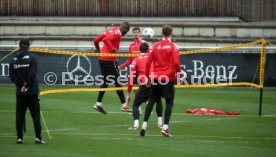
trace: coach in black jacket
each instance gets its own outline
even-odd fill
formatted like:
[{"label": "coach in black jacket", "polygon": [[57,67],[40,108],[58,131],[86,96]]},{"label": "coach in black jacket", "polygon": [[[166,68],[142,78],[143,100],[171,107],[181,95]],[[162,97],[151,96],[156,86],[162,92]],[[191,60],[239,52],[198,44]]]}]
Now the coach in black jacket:
[{"label": "coach in black jacket", "polygon": [[41,127],[40,112],[39,95],[39,91],[38,84],[36,80],[37,67],[37,63],[36,59],[30,54],[28,50],[30,45],[29,40],[25,39],[21,39],[19,45],[19,50],[15,54],[10,64],[9,72],[9,76],[11,80],[16,86],[16,119],[17,141],[18,145],[23,143],[23,128],[26,110],[29,108],[33,120],[35,131],[36,136],[35,143],[40,144],[46,143],[41,139]]}]

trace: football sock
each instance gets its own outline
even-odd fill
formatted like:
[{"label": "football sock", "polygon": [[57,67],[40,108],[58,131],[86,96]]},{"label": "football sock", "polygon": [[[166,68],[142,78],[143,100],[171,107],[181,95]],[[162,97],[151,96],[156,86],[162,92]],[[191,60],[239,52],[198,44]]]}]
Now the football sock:
[{"label": "football sock", "polygon": [[98,106],[102,106],[102,103],[100,102],[96,102],[97,107]]},{"label": "football sock", "polygon": [[163,127],[164,130],[168,129],[169,126],[166,124],[164,124]]},{"label": "football sock", "polygon": [[139,120],[134,120],[134,126],[137,127],[139,126]]},{"label": "football sock", "polygon": [[161,124],[162,126],[162,117],[158,117],[158,124],[160,125]]}]

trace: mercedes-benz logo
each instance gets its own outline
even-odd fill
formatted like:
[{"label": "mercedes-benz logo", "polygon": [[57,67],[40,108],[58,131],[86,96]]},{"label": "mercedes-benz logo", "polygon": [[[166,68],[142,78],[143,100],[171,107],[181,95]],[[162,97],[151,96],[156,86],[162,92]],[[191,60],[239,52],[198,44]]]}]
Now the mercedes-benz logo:
[{"label": "mercedes-benz logo", "polygon": [[87,56],[77,55],[72,55],[68,60],[66,66],[67,72],[71,80],[75,81],[76,82],[82,82],[86,81],[89,76],[90,76],[91,72],[91,63],[88,57]]}]

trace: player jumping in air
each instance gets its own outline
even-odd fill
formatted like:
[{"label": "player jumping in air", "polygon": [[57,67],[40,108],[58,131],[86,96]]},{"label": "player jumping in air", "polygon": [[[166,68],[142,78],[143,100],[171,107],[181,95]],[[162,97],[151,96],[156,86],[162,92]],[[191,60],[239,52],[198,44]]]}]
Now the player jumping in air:
[{"label": "player jumping in air", "polygon": [[[124,22],[119,26],[121,27],[114,27],[107,30],[107,31],[100,35],[96,37],[94,41],[94,45],[96,49],[96,51],[103,53],[114,54],[118,52],[120,45],[122,36],[126,35],[130,28],[130,27],[129,23],[125,22]],[[115,82],[115,86],[117,87],[121,87],[117,80],[119,76],[119,72],[117,64],[117,57],[115,56],[110,57],[106,56],[100,56],[99,59],[100,68],[103,76],[104,82],[101,86],[101,88],[107,88],[109,84],[109,82]],[[105,91],[100,91],[98,97],[96,104],[94,105],[94,109],[104,114],[106,114],[106,112],[103,107],[102,104],[102,100],[105,93]],[[126,111],[130,110],[126,103],[123,91],[121,90],[117,90],[116,92],[120,99],[122,106],[121,105],[121,110]],[[105,42],[104,43],[103,47],[100,52],[99,42],[101,41]],[[114,81],[108,81],[108,77]]]}]

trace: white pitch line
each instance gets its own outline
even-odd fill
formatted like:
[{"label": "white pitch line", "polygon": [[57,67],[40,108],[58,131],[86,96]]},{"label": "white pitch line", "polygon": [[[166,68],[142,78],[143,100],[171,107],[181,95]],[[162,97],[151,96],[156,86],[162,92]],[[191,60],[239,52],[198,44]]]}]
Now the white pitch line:
[{"label": "white pitch line", "polygon": [[50,132],[61,131],[67,131],[80,130],[77,128],[63,128],[59,129],[53,129],[49,130]]},{"label": "white pitch line", "polygon": [[[137,130],[137,134],[117,134],[107,133],[103,133],[87,132],[76,132],[70,133],[71,132],[64,133],[66,132],[62,133],[53,133],[51,134],[62,135],[82,135],[97,136],[138,136],[138,132],[139,133]],[[162,136],[161,134],[159,135],[146,135],[149,136],[155,136],[153,137],[158,136]],[[129,130],[128,132],[130,132]]]},{"label": "white pitch line", "polygon": [[128,126],[129,128],[130,124],[125,124],[123,125],[114,125],[100,126],[96,126],[99,127],[127,127]]},{"label": "white pitch line", "polygon": [[95,137],[97,138],[90,137],[93,139],[98,140],[118,140],[116,141],[123,140],[135,140],[137,139],[129,138],[117,138],[119,137],[113,138],[106,138],[108,137],[100,138]]},{"label": "white pitch line", "polygon": [[[18,137],[14,134],[11,134],[3,133],[5,134],[0,134],[0,138],[15,138]],[[24,135],[24,139],[25,137],[30,138],[28,137],[34,138],[34,136],[28,135]]]},{"label": "white pitch line", "polygon": [[[173,137],[186,138],[198,138],[202,139],[203,138],[207,138],[222,139],[232,139],[249,140],[276,140],[276,137],[263,137],[265,138],[257,137],[253,137],[235,136],[220,136],[196,135],[173,135]],[[107,139],[112,137],[105,137],[107,136],[123,136],[126,137],[122,139],[132,139],[128,137],[125,136],[131,136],[131,137],[135,136],[139,136],[138,131],[137,134],[118,134],[104,133],[86,132],[53,132],[50,134],[59,135],[82,135],[86,136],[87,135],[92,138],[91,136],[105,136],[103,137],[98,137],[96,138],[103,139]],[[0,134],[0,138],[5,137],[16,137],[15,135],[11,135],[6,133],[4,134]],[[152,134],[148,135],[148,134],[145,136],[152,137],[160,137],[163,135],[159,134]],[[25,136],[28,137],[32,137],[30,136]],[[117,138],[119,139],[119,137],[114,137]]]},{"label": "white pitch line", "polygon": [[[183,116],[211,116],[209,117],[214,116],[229,117],[260,117],[257,115],[198,115],[183,113],[172,113],[172,115]],[[98,112],[93,112],[85,111],[83,112],[79,112],[81,113],[96,114],[102,114]],[[107,112],[108,115],[110,113],[115,114],[128,114],[124,112]],[[276,117],[276,115],[274,114],[270,115],[262,115],[262,117]]]},{"label": "white pitch line", "polygon": [[[197,135],[173,135],[173,137],[190,138],[207,138],[224,139],[238,139],[245,140],[243,139],[252,140],[276,140],[276,137],[269,137],[265,138],[255,137],[251,137],[233,136],[208,136],[201,135],[203,136]],[[58,134],[63,135],[81,135],[98,136],[139,136],[138,131],[137,134],[119,134],[97,133],[81,132],[77,133],[75,132],[73,133],[51,133],[58,135]],[[163,135],[150,134],[152,135],[147,135],[145,136],[154,137],[158,137]]]},{"label": "white pitch line", "polygon": [[[243,114],[239,115],[198,115],[183,113],[172,113],[172,115],[183,116],[209,116],[209,117],[213,116],[228,117],[237,117],[235,118],[240,117],[259,117],[256,112],[256,115],[241,115]],[[78,112],[72,111],[74,112],[70,111],[42,111],[45,113],[53,112],[62,113],[66,112],[71,113],[80,113],[93,114],[97,114],[101,115],[101,113],[92,111],[82,111]],[[130,115],[129,113],[123,112],[116,112],[110,111],[112,112],[107,112],[107,114],[123,114]],[[260,117],[271,118],[275,118],[276,116],[276,114],[271,114],[269,115],[263,115]],[[13,113],[16,111],[12,110],[0,110],[0,113]]]},{"label": "white pitch line", "polygon": [[179,123],[184,123],[188,121],[172,121],[169,123],[174,123],[172,124]]},{"label": "white pitch line", "polygon": [[4,134],[0,134],[0,136],[14,137],[18,137],[14,134],[16,133],[2,133]]},{"label": "white pitch line", "polygon": [[209,121],[215,120],[213,121],[217,120],[219,121],[220,120],[232,120],[237,118],[232,117],[234,118],[210,118],[205,120],[211,120]]}]

